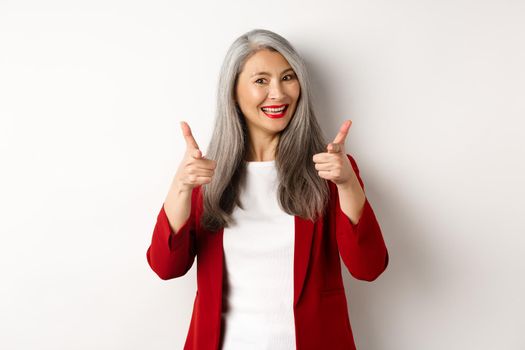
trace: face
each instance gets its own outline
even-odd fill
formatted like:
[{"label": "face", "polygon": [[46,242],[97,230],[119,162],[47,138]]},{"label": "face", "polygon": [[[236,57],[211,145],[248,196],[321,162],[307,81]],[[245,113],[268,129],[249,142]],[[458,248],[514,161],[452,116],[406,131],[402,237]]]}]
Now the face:
[{"label": "face", "polygon": [[[273,135],[282,131],[287,126],[294,114],[300,94],[300,84],[292,68],[287,61],[280,53],[267,50],[260,50],[246,61],[242,71],[238,77],[236,89],[236,98],[251,134],[257,135],[261,133]],[[270,110],[264,107],[271,107]]]}]

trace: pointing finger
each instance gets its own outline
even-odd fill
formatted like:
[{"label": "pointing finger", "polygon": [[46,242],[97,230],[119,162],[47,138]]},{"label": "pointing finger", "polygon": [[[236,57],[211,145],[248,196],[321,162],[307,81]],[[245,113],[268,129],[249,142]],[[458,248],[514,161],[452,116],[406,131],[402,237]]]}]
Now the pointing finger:
[{"label": "pointing finger", "polygon": [[192,148],[199,149],[199,147],[192,134],[191,130],[189,126],[185,121],[181,121],[180,123],[182,131],[184,137],[186,142],[187,148]]},{"label": "pointing finger", "polygon": [[342,144],[344,145],[345,140],[347,136],[349,129],[352,123],[352,121],[350,120],[346,120],[342,125],[338,133],[332,143]]}]

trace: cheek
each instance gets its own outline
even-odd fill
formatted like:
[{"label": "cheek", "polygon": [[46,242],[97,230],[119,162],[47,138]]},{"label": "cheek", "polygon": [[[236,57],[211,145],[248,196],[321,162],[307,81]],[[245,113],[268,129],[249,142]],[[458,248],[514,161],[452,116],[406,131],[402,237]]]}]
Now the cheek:
[{"label": "cheek", "polygon": [[249,88],[245,88],[242,93],[241,97],[242,101],[246,108],[257,108],[260,104],[264,102],[265,98],[264,93],[260,90],[262,89]]},{"label": "cheek", "polygon": [[250,100],[249,102],[255,107],[264,102],[265,98],[265,95],[262,89],[253,88],[248,91],[248,95]]},{"label": "cheek", "polygon": [[288,93],[289,96],[294,98],[296,100],[299,98],[300,94],[300,86],[298,83],[291,86],[290,87]]},{"label": "cheek", "polygon": [[264,101],[264,95],[262,90],[249,84],[245,84],[244,82],[239,84],[237,90],[237,94],[239,97],[240,101],[244,106],[248,108],[253,107],[253,105],[258,105]]}]

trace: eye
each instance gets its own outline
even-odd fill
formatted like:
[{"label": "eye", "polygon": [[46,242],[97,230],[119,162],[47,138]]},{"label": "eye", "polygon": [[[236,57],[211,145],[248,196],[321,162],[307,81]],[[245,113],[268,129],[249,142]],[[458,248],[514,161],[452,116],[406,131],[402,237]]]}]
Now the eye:
[{"label": "eye", "polygon": [[[294,74],[289,74],[285,75],[284,78],[283,78],[285,81],[293,80],[295,77],[295,75]],[[264,78],[261,78],[257,79],[254,83],[258,84],[262,84],[263,79],[264,80],[265,80]],[[288,77],[290,78],[288,79],[284,79],[285,78]],[[261,82],[259,82],[260,80]]]}]

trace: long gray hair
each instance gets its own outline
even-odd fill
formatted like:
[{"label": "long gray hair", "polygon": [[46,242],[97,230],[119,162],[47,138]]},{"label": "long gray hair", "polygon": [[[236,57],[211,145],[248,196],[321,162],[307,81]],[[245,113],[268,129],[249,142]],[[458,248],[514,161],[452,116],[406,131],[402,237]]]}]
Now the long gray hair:
[{"label": "long gray hair", "polygon": [[319,176],[312,158],[314,154],[327,151],[323,133],[317,122],[312,106],[310,78],[304,61],[287,40],[279,35],[268,30],[254,29],[242,35],[233,42],[226,55],[221,68],[218,82],[215,124],[205,157],[216,161],[217,165],[211,183],[202,185],[203,201],[203,210],[200,225],[211,232],[227,226],[233,222],[232,213],[236,205],[243,209],[239,199],[239,191],[246,178],[246,157],[248,150],[248,142],[246,121],[235,101],[235,90],[238,77],[248,59],[257,52],[265,49],[280,53],[289,63],[297,75],[300,85],[300,94],[295,112],[286,128],[281,131],[275,155],[275,162],[278,175],[278,196],[279,205],[286,213],[315,221],[325,213],[329,198],[329,187],[327,181]]}]

